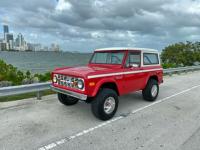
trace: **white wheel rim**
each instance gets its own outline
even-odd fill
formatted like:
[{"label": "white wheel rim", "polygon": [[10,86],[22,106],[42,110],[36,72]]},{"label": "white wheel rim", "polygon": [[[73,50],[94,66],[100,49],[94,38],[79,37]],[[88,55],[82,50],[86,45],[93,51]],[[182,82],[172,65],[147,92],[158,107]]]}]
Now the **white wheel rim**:
[{"label": "white wheel rim", "polygon": [[153,85],[151,90],[151,94],[153,97],[157,97],[156,96],[158,92],[158,88],[157,85]]},{"label": "white wheel rim", "polygon": [[115,100],[114,97],[109,97],[105,100],[104,105],[104,111],[106,114],[110,114],[114,111],[116,103],[115,104]]}]

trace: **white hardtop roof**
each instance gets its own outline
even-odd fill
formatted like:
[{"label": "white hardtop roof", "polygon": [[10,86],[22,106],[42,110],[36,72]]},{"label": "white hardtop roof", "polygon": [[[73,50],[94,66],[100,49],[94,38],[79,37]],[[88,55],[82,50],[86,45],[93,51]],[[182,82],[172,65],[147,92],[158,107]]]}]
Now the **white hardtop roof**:
[{"label": "white hardtop roof", "polygon": [[136,50],[137,52],[137,50],[141,51],[150,52],[158,52],[158,50],[146,48],[138,48],[134,47],[136,48],[130,47],[112,47],[108,48],[104,48],[94,50],[96,51],[103,51],[116,50],[116,51],[119,50]]}]

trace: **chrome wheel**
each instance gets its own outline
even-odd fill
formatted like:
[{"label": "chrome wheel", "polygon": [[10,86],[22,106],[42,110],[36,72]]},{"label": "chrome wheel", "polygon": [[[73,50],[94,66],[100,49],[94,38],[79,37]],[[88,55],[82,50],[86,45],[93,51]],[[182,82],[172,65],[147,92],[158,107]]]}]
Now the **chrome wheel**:
[{"label": "chrome wheel", "polygon": [[156,96],[158,92],[158,88],[157,85],[153,85],[151,90],[151,94],[153,97],[157,97]]},{"label": "chrome wheel", "polygon": [[110,114],[114,111],[116,103],[115,104],[115,100],[114,97],[109,97],[105,100],[104,105],[104,111],[106,114]]}]

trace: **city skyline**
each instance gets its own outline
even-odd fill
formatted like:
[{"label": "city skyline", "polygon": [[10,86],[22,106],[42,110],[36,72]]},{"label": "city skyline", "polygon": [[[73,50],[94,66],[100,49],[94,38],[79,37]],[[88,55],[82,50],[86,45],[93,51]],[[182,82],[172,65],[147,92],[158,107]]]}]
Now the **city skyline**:
[{"label": "city skyline", "polygon": [[200,0],[184,0],[180,1],[176,0],[168,0],[164,1],[156,0],[141,1],[133,0],[126,0],[122,1],[118,0],[88,0],[84,1],[72,0],[33,0],[30,5],[29,1],[23,0],[16,3],[14,0],[2,0],[0,3],[0,24],[7,23],[12,26],[13,30],[18,33],[22,32],[28,41],[32,41],[36,43],[40,42],[44,45],[49,45],[49,41],[54,41],[60,45],[63,50],[68,51],[75,51],[89,52],[96,48],[107,47],[125,46],[136,47],[142,47],[153,48],[161,50],[166,46],[178,42],[193,41],[199,41],[200,37]]},{"label": "city skyline", "polygon": [[18,33],[17,35],[12,34],[14,33],[9,32],[9,28],[8,24],[3,24],[2,29],[3,34],[2,38],[0,35],[0,52],[1,50],[6,51],[4,50],[9,51],[60,51],[59,45],[54,43],[52,43],[50,47],[42,45],[41,43],[33,43],[29,41],[26,41],[26,40],[22,33]]}]

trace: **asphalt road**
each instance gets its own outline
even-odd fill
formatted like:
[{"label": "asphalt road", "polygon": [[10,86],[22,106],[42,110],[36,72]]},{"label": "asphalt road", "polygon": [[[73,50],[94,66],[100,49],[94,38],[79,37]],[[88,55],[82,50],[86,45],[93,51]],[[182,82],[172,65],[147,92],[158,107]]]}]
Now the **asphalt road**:
[{"label": "asphalt road", "polygon": [[85,150],[120,149],[135,150],[200,150],[200,72],[186,73],[188,74],[175,75],[171,77],[165,77],[164,82],[160,88],[160,94],[157,101],[153,103],[147,102],[142,99],[141,92],[134,93],[120,97],[119,109],[116,115],[112,120],[105,122],[98,120],[92,115],[89,104],[81,102],[73,106],[67,107],[59,103],[55,95],[45,97],[42,101],[32,100],[34,99],[29,100],[0,104],[0,150],[46,150],[50,149],[57,150],[72,150],[70,149]]}]

